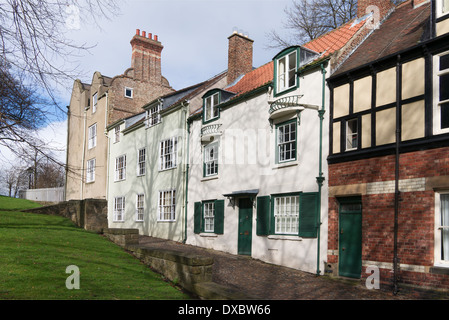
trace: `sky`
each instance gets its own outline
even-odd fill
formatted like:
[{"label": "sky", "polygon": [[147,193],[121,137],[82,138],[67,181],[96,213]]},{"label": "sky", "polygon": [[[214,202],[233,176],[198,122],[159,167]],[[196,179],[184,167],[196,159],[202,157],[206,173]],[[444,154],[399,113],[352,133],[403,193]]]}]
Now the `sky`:
[{"label": "sky", "polygon": [[[292,0],[151,0],[144,1],[126,0],[118,2],[120,11],[118,15],[110,19],[99,19],[96,24],[75,23],[71,20],[67,20],[65,34],[75,44],[93,47],[75,58],[74,65],[67,68],[77,66],[80,73],[79,78],[82,82],[91,83],[94,72],[98,71],[105,76],[113,77],[124,73],[131,65],[131,48],[130,41],[136,33],[136,29],[157,35],[164,48],[162,52],[162,73],[174,89],[178,90],[209,79],[227,69],[228,45],[228,37],[236,30],[247,35],[253,40],[253,66],[258,67],[272,60],[279,50],[266,48],[269,43],[267,34],[274,29],[280,34],[287,32],[284,28],[285,9],[291,5]],[[65,161],[65,152],[67,132],[67,123],[64,116],[38,132],[39,136],[57,149],[63,149],[57,155],[61,161]],[[73,81],[68,81],[58,88],[62,109],[69,105]],[[11,161],[10,154],[5,150],[0,150],[0,161]]]},{"label": "sky", "polygon": [[[93,47],[76,59],[81,74],[79,79],[86,83],[91,83],[93,74],[97,71],[106,76],[113,77],[124,73],[131,65],[131,39],[136,33],[136,29],[157,35],[164,48],[162,52],[162,73],[174,89],[178,90],[209,79],[227,69],[228,37],[236,30],[247,35],[253,40],[253,66],[258,67],[270,61],[278,53],[279,49],[268,49],[269,39],[267,35],[272,29],[281,34],[288,32],[284,29],[285,9],[291,5],[292,0],[133,0],[119,1],[120,13],[111,19],[99,19],[97,25],[80,23],[74,27],[68,24],[67,36],[77,44],[85,44]],[[73,82],[67,82],[61,90],[61,104],[69,105]],[[53,139],[55,131],[62,132],[67,130],[65,121],[57,121],[52,126],[56,129],[47,131]],[[65,132],[58,135],[62,144],[66,143]]]},{"label": "sky", "polygon": [[70,30],[69,35],[76,42],[96,46],[80,59],[80,66],[85,74],[81,80],[90,83],[95,70],[109,77],[122,74],[131,64],[131,48],[130,41],[138,29],[157,35],[164,48],[162,52],[162,72],[174,89],[180,89],[205,80],[227,69],[227,54],[228,38],[235,29],[247,34],[254,42],[254,67],[260,66],[272,60],[277,50],[267,50],[268,39],[266,34],[275,28],[278,32],[283,27],[284,9],[291,4],[291,0],[155,0],[146,1],[128,0],[120,3],[121,14],[109,21],[104,19],[98,22],[102,30],[95,29],[93,25],[80,25],[78,29]]}]

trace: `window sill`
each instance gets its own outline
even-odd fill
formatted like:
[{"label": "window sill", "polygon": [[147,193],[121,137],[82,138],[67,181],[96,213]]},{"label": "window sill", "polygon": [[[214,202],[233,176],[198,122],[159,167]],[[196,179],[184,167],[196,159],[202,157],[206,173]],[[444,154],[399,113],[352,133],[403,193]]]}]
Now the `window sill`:
[{"label": "window sill", "polygon": [[174,223],[177,221],[175,220],[157,220],[157,223]]},{"label": "window sill", "polygon": [[217,234],[213,233],[203,233],[205,232],[199,234],[200,237],[211,238],[217,238],[218,236]]},{"label": "window sill", "polygon": [[220,176],[217,175],[213,176],[203,177],[201,180],[201,182],[204,182],[209,181],[219,179],[219,177]]},{"label": "window sill", "polygon": [[292,235],[269,235],[268,238],[270,240],[279,240],[296,241],[302,241],[302,238],[298,236]]},{"label": "window sill", "polygon": [[272,169],[275,170],[284,168],[289,167],[296,166],[300,163],[296,160],[294,161],[288,162],[276,164]]},{"label": "window sill", "polygon": [[172,170],[177,169],[177,166],[173,167],[164,169],[159,169],[159,172],[163,172]]}]

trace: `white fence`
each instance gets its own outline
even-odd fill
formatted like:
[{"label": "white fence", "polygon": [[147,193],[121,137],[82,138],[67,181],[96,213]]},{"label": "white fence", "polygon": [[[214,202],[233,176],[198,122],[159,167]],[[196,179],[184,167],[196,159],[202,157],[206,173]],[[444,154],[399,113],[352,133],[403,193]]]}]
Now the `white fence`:
[{"label": "white fence", "polygon": [[35,189],[21,190],[19,192],[19,198],[35,201],[42,202],[60,202],[65,201],[65,187],[60,187],[58,188]]}]

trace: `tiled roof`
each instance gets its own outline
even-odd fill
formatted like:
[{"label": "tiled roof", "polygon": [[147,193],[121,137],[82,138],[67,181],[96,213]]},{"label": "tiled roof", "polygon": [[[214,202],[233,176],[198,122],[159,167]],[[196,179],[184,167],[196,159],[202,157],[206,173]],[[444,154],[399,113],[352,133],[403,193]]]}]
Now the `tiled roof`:
[{"label": "tiled roof", "polygon": [[[358,21],[353,20],[326,34],[303,45],[306,48],[322,54],[319,58],[322,58],[331,54],[345,46],[352,37],[361,29],[366,20]],[[270,82],[273,81],[273,76],[274,72],[273,65],[273,61],[268,63],[246,74],[241,80],[231,87],[230,87],[225,90],[233,92],[239,95],[249,92]]]},{"label": "tiled roof", "polygon": [[381,24],[380,28],[375,30],[370,36],[347,60],[334,74],[334,76],[358,67],[399,52],[405,49],[415,46],[424,40],[427,35],[430,12],[430,3],[414,8],[411,0],[409,0],[399,5],[393,13]]},{"label": "tiled roof", "polygon": [[323,53],[323,56],[327,56],[339,50],[345,46],[348,42],[364,25],[366,20],[352,20],[336,29],[329,32],[320,37],[309,42],[302,46],[306,48],[314,51],[318,53]]},{"label": "tiled roof", "polygon": [[251,71],[243,76],[241,80],[234,85],[225,90],[235,93],[239,95],[249,92],[262,86],[272,81],[274,73],[273,65],[272,61],[264,65]]}]

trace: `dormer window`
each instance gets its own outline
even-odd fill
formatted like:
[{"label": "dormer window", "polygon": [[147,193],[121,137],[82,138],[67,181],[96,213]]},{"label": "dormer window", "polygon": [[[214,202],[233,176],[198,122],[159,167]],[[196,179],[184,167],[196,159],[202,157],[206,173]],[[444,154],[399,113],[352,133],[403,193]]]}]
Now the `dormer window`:
[{"label": "dormer window", "polygon": [[299,80],[297,72],[300,68],[317,58],[319,54],[303,47],[297,46],[285,49],[274,58],[275,73],[274,77],[275,85],[275,95],[288,92],[288,91],[293,90],[299,87]]},{"label": "dormer window", "polygon": [[160,115],[161,108],[161,104],[158,103],[158,104],[146,110],[146,119],[147,127],[151,127],[161,122],[161,113]]},{"label": "dormer window", "polygon": [[219,111],[218,106],[220,102],[220,97],[218,92],[206,97],[204,97],[204,122],[206,122],[210,121],[219,117]]},{"label": "dormer window", "polygon": [[277,92],[281,92],[291,88],[296,87],[297,79],[296,75],[297,65],[297,52],[296,50],[278,59],[277,64]]}]

